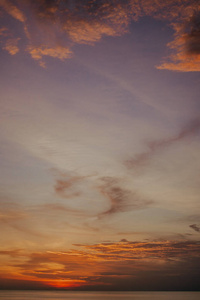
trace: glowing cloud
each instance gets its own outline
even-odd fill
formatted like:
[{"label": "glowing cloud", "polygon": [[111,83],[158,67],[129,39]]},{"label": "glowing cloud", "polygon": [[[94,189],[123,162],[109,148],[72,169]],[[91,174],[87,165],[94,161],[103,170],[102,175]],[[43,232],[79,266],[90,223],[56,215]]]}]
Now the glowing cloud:
[{"label": "glowing cloud", "polygon": [[4,48],[6,50],[10,53],[8,54],[14,55],[19,52],[18,44],[19,38],[17,39],[9,39],[7,40],[5,45]]},{"label": "glowing cloud", "polygon": [[[60,0],[47,1],[43,0],[29,1],[7,1],[1,0],[0,4],[6,13],[23,24],[25,37],[28,39],[26,50],[31,56],[31,57],[39,62],[41,66],[46,66],[42,58],[47,56],[63,60],[71,57],[73,44],[93,44],[98,41],[104,36],[116,36],[121,35],[128,31],[129,25],[132,20],[136,21],[141,17],[145,15],[164,20],[175,30],[175,39],[167,45],[176,52],[172,55],[156,68],[180,71],[200,71],[199,44],[199,15],[200,7],[197,1],[179,0],[178,1],[172,0],[165,1],[145,0],[139,2],[135,0],[124,1],[120,0],[106,1],[82,1],[78,0],[71,2]],[[8,51],[12,55],[16,54],[20,49],[12,47],[4,46],[4,49]],[[28,16],[31,12],[31,18]]]},{"label": "glowing cloud", "polygon": [[[90,245],[73,245],[83,250],[72,250],[60,252],[51,251],[27,253],[18,249],[0,251],[0,256],[9,256],[15,258],[6,274],[14,281],[21,278],[22,281],[37,282],[46,286],[70,289],[78,286],[83,287],[90,288],[94,287],[98,289],[102,285],[107,286],[111,288],[116,287],[119,281],[123,283],[123,278],[131,282],[126,285],[135,289],[137,284],[133,286],[133,282],[137,283],[139,281],[143,284],[150,274],[157,279],[161,276],[165,276],[167,281],[171,282],[170,272],[178,267],[179,276],[185,280],[187,278],[185,271],[195,263],[199,265],[199,243],[194,241],[179,241],[131,242],[124,239],[119,242],[112,243],[112,242]],[[188,261],[188,254],[190,258]],[[138,279],[136,278],[137,273]]]}]

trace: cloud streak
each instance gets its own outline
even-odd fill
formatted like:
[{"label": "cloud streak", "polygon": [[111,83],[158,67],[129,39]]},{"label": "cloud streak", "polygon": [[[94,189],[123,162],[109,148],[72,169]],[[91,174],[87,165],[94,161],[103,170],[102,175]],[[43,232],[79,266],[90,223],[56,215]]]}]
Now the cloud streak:
[{"label": "cloud streak", "polygon": [[84,178],[76,176],[75,176],[67,179],[59,179],[56,181],[55,188],[55,192],[60,196],[64,198],[67,198],[77,196],[79,195],[79,192],[73,192],[71,189],[73,186],[81,180]]},{"label": "cloud streak", "polygon": [[195,119],[191,122],[176,135],[173,136],[168,138],[162,139],[156,141],[152,141],[148,143],[148,150],[144,152],[140,153],[135,156],[135,158],[131,159],[125,161],[125,165],[128,169],[132,169],[141,167],[145,166],[152,157],[158,152],[184,139],[189,138],[196,135],[200,129],[200,119],[198,118],[196,119]]},{"label": "cloud streak", "polygon": [[102,259],[111,260],[116,260],[118,259],[123,260],[146,259],[150,258],[153,259],[164,259],[168,260],[170,258],[180,257],[185,258],[188,256],[188,250],[192,256],[196,256],[199,257],[199,253],[200,245],[198,242],[188,241],[167,241],[145,242],[129,242],[124,239],[120,242],[116,243],[105,243],[93,245],[82,245],[82,247],[91,250],[98,257]]},{"label": "cloud streak", "polygon": [[191,228],[197,232],[200,232],[200,227],[198,225],[194,224],[193,224],[189,226]]},{"label": "cloud streak", "polygon": [[111,177],[104,177],[100,179],[103,183],[100,187],[100,192],[107,198],[108,198],[110,204],[110,208],[104,212],[99,214],[99,217],[103,217],[103,216],[115,214],[115,213],[129,211],[127,210],[141,209],[148,205],[149,204],[153,202],[151,201],[146,201],[141,199],[137,194],[132,191],[122,187],[119,179]]}]

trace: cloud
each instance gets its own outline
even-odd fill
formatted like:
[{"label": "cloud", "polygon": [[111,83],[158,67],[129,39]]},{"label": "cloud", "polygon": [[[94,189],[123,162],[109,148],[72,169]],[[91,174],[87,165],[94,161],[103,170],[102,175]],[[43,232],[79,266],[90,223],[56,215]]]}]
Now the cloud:
[{"label": "cloud", "polygon": [[80,184],[86,180],[88,178],[92,177],[93,175],[80,176],[78,175],[73,175],[59,172],[58,175],[59,173],[60,178],[56,180],[56,183],[54,187],[56,194],[64,198],[75,197],[80,196],[81,193],[79,188],[79,184]]},{"label": "cloud", "polygon": [[21,249],[16,249],[12,250],[0,250],[0,255],[7,255],[13,257],[19,257],[20,255]]},{"label": "cloud", "polygon": [[[126,188],[127,180],[128,179],[109,176],[99,177],[96,173],[89,175],[79,175],[74,172],[70,174],[60,172],[55,169],[57,178],[54,187],[56,195],[68,201],[64,209],[72,212],[89,216],[93,215],[98,219],[108,215],[112,215],[116,213],[125,212],[131,210],[136,210],[145,208],[153,202],[151,199],[145,199],[138,194],[133,188]],[[80,203],[74,207],[74,198],[76,198],[76,203]],[[60,205],[58,205],[58,209],[60,209]],[[48,205],[49,208],[52,205]],[[78,205],[79,209],[76,209]],[[94,198],[97,199],[95,202]]]},{"label": "cloud", "polygon": [[8,39],[6,42],[4,47],[2,48],[9,52],[9,54],[14,55],[19,52],[19,49],[18,44],[19,38],[15,39]]},{"label": "cloud", "polygon": [[196,11],[198,12],[194,12],[194,13],[190,20],[188,25],[189,29],[189,33],[187,34],[185,38],[186,40],[186,49],[187,53],[192,55],[195,54],[200,54],[200,11]]},{"label": "cloud", "polygon": [[[87,175],[80,175],[76,172],[63,173],[56,170],[56,177],[57,175],[56,181],[54,187],[55,194],[58,198],[62,198],[65,202],[65,211],[71,212],[74,215],[88,217],[94,216],[96,217],[102,209],[102,205],[104,205],[105,199],[99,192],[99,183],[98,178],[95,173]],[[87,222],[86,222],[83,227],[88,227]]]},{"label": "cloud", "polygon": [[157,152],[169,147],[175,143],[181,141],[182,139],[189,138],[196,135],[200,129],[200,119],[198,118],[197,118],[192,121],[179,132],[178,134],[168,138],[162,139],[156,141],[152,141],[148,143],[148,150],[144,152],[140,153],[135,156],[135,158],[131,159],[125,161],[125,166],[130,169],[137,168],[145,166],[148,162]]},{"label": "cloud", "polygon": [[0,6],[2,6],[5,11],[14,18],[19,21],[23,23],[27,20],[26,19],[22,11],[17,7],[17,3],[15,0],[16,4],[16,5],[12,4],[12,2],[8,0],[0,0]]},{"label": "cloud", "polygon": [[193,225],[188,226],[197,232],[200,232],[200,227],[195,224],[191,224]]},{"label": "cloud", "polygon": [[4,27],[3,27],[1,28],[0,29],[0,36],[5,36],[3,37],[8,36],[8,28]]},{"label": "cloud", "polygon": [[200,66],[199,51],[199,16],[200,6],[197,1],[181,0],[155,1],[157,0],[142,0],[139,4],[137,0],[121,1],[123,0],[84,1],[78,0],[74,1],[52,0],[54,1],[39,0],[33,1],[29,0],[25,1],[9,1],[1,0],[0,4],[6,13],[16,20],[23,24],[25,37],[27,38],[27,45],[26,50],[31,56],[34,59],[44,66],[44,57],[51,57],[63,60],[72,57],[72,49],[75,44],[93,44],[105,36],[118,36],[128,32],[130,21],[136,21],[141,17],[146,15],[167,21],[172,26],[175,31],[175,39],[167,46],[175,50],[175,54],[166,59],[167,60],[158,67],[158,69],[167,69],[181,71],[199,71]]},{"label": "cloud", "polygon": [[181,52],[176,55],[171,57],[173,60],[173,62],[170,62],[164,63],[156,68],[161,69],[165,69],[173,71],[188,72],[193,72],[200,71],[200,59],[199,55],[197,56],[193,56],[191,57],[187,55],[183,52]]},{"label": "cloud", "polygon": [[172,241],[162,240],[143,242],[145,241],[130,241],[123,239],[118,242],[106,242],[95,244],[74,244],[73,246],[80,249],[73,249],[66,251],[49,251],[28,253],[21,249],[3,250],[0,251],[0,255],[5,255],[19,257],[24,256],[26,259],[23,264],[18,264],[18,266],[30,271],[39,265],[46,263],[52,264],[52,268],[54,263],[60,268],[65,267],[71,267],[67,270],[72,272],[78,270],[81,265],[81,271],[88,272],[84,270],[85,264],[94,265],[93,262],[98,261],[124,261],[154,259],[160,259],[167,260],[171,258],[179,258],[186,259],[189,257],[200,257],[200,245],[198,241],[187,240],[177,241]]},{"label": "cloud", "polygon": [[174,52],[167,60],[167,61],[160,65],[157,69],[166,69],[170,70],[186,72],[191,71],[200,71],[200,6],[194,7],[190,12],[190,13],[185,20],[181,23],[177,23],[173,25],[175,32],[175,39],[167,45]]},{"label": "cloud", "polygon": [[[44,65],[43,57],[48,56],[61,59],[62,60],[71,57],[72,51],[71,49],[74,44],[92,44],[100,40],[104,35],[111,36],[119,35],[126,32],[129,21],[127,5],[120,1],[103,1],[98,3],[95,1],[79,1],[79,0],[71,2],[65,1],[53,1],[37,0],[33,2],[29,0],[25,2],[21,1],[19,6],[18,1],[8,2],[1,0],[0,4],[7,13],[15,19],[23,23],[24,25],[24,33],[28,41],[26,50],[32,57],[34,59]],[[32,18],[27,14],[31,13],[31,17]]]},{"label": "cloud", "polygon": [[79,177],[72,177],[68,179],[59,179],[56,181],[55,188],[55,192],[60,196],[64,198],[72,197],[75,196],[79,195],[79,192],[73,192],[71,189],[75,184],[76,183],[82,179]]},{"label": "cloud", "polygon": [[101,193],[107,198],[109,199],[110,204],[110,208],[104,212],[99,214],[99,218],[106,215],[110,215],[115,213],[122,212],[134,209],[140,209],[153,202],[143,200],[134,192],[130,190],[123,188],[119,179],[112,177],[104,177],[100,179],[103,183],[99,188]]},{"label": "cloud", "polygon": [[66,47],[64,47],[57,45],[54,47],[49,47],[45,45],[39,47],[31,46],[27,47],[27,51],[29,52],[33,59],[40,61],[41,61],[43,56],[47,56],[55,58],[59,58],[59,59],[63,60],[67,58],[70,58],[72,53],[70,49]]},{"label": "cloud", "polygon": [[190,256],[195,256],[199,257],[199,253],[200,245],[198,242],[192,241],[167,241],[145,242],[134,242],[126,241],[122,239],[121,242],[115,243],[104,243],[92,245],[82,245],[82,247],[92,251],[94,256],[107,260],[116,260],[118,259],[123,260],[148,259],[148,258],[155,259],[163,259],[167,260],[170,258],[186,258],[190,252]]},{"label": "cloud", "polygon": [[102,216],[103,215],[112,214],[118,212],[123,211],[127,209],[128,201],[130,197],[131,192],[127,190],[120,187],[119,184],[118,180],[115,178],[109,177],[106,177],[102,178],[103,183],[101,187],[100,188],[100,192],[109,199],[110,204],[111,206],[107,211],[103,212]]},{"label": "cloud", "polygon": [[[116,287],[118,284],[118,289],[123,289],[125,279],[131,282],[126,286],[130,289],[136,289],[137,284],[133,287],[133,281],[143,283],[143,288],[153,288],[153,282],[159,281],[157,287],[161,287],[166,284],[166,279],[171,282],[170,278],[176,278],[181,286],[182,278],[188,279],[187,274],[191,277],[196,277],[199,269],[196,267],[200,265],[199,255],[200,245],[197,241],[163,241],[163,240],[151,242],[132,242],[124,239],[119,242],[111,242],[95,244],[84,244],[74,245],[77,249],[73,249],[66,251],[59,251],[27,252],[16,249],[3,250],[0,254],[14,257],[14,261],[10,261],[10,267],[6,274],[1,272],[1,277],[14,280],[19,279],[22,283],[25,279],[31,282],[37,282],[51,287],[66,288],[80,287],[88,289],[96,288],[101,286],[103,289]],[[151,281],[152,275],[155,280]],[[12,282],[10,286],[12,289]]]}]

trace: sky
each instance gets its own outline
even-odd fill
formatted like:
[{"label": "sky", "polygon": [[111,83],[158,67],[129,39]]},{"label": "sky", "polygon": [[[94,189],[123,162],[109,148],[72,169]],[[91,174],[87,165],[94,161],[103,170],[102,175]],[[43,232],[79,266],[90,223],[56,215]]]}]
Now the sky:
[{"label": "sky", "polygon": [[200,106],[199,98],[200,86],[200,2],[195,0],[73,0],[0,0],[0,63],[1,67],[0,78],[1,91],[0,104],[0,231],[0,289],[54,289],[95,290],[199,290],[200,284]]}]

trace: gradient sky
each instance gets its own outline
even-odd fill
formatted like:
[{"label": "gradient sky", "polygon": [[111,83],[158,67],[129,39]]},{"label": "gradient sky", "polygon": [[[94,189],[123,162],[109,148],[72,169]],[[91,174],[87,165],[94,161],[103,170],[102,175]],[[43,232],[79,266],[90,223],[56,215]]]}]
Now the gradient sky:
[{"label": "gradient sky", "polygon": [[21,289],[61,288],[83,290],[198,290],[200,286],[200,105],[199,97],[200,87],[200,2],[193,0],[95,0],[33,0],[0,0],[0,42],[1,50],[0,63],[1,67],[0,134],[1,143],[0,156],[0,265],[0,289]]}]

